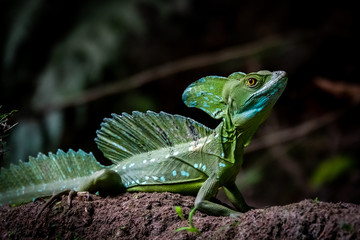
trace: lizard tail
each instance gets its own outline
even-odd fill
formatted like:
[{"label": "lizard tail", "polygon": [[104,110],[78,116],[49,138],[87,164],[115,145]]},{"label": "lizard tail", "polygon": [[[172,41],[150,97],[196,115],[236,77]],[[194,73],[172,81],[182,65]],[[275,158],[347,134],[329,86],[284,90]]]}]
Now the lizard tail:
[{"label": "lizard tail", "polygon": [[106,167],[98,163],[92,153],[87,154],[81,150],[77,152],[70,149],[67,153],[60,150],[58,150],[56,154],[50,153],[46,155],[39,153],[37,157],[29,157],[29,162],[21,162],[17,165],[12,165],[7,169],[1,168],[0,173],[0,206],[3,204],[18,204],[28,202],[35,199],[37,197],[48,196],[62,191],[66,189],[74,189],[78,186],[93,173]]}]

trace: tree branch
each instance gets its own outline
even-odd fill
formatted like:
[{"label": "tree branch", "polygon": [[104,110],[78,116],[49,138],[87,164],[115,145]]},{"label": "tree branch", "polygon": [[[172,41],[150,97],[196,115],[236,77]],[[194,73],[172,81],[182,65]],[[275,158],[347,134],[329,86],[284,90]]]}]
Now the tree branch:
[{"label": "tree branch", "polygon": [[236,46],[228,48],[215,52],[202,54],[163,64],[158,66],[141,72],[130,77],[107,84],[102,84],[99,86],[85,91],[56,103],[51,103],[39,110],[45,111],[65,108],[85,104],[99,99],[105,97],[139,87],[147,83],[179,73],[199,68],[224,62],[235,59],[242,58],[257,54],[266,50],[277,47],[283,47],[293,41],[292,37],[285,38],[281,38],[278,36],[272,36],[249,44]]},{"label": "tree branch", "polygon": [[343,115],[344,111],[334,111],[336,112],[331,112],[324,115],[307,121],[294,127],[289,128],[285,129],[263,136],[258,139],[254,139],[250,145],[246,148],[246,152],[248,153],[257,151],[261,149],[269,148],[277,145],[303,137],[316,130],[336,120]]}]

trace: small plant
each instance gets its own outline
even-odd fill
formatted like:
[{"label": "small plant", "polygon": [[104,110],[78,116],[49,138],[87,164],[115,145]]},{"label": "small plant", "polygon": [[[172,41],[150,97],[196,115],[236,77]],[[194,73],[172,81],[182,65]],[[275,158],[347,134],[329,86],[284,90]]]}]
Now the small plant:
[{"label": "small plant", "polygon": [[[195,233],[200,235],[201,233],[194,225],[192,219],[192,217],[196,210],[196,208],[194,208],[190,211],[189,216],[189,225],[191,226],[186,227],[182,227],[175,230],[175,232],[183,231],[184,230],[186,231]],[[182,210],[180,206],[175,206],[175,210],[178,215],[181,219],[181,220],[185,220],[184,216],[182,212]]]}]

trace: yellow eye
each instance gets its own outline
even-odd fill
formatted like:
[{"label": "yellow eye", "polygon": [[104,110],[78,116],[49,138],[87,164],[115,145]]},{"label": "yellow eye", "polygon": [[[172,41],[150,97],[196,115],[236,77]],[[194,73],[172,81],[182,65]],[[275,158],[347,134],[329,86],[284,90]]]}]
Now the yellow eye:
[{"label": "yellow eye", "polygon": [[247,83],[250,87],[255,86],[258,81],[257,79],[253,78],[249,78],[247,81]]}]

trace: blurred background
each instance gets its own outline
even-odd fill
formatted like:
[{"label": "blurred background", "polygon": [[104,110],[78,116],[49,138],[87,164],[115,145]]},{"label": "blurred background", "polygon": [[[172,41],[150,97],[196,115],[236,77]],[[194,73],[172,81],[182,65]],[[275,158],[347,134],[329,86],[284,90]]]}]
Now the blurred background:
[{"label": "blurred background", "polygon": [[359,54],[358,14],[356,2],[338,1],[315,5],[314,1],[299,1],[175,0],[171,1],[159,0],[90,0],[86,1],[52,0],[6,0],[1,2],[0,13],[0,137],[0,166],[7,166],[20,160],[26,160],[29,155],[36,156],[38,152],[56,152],[58,148],[90,151],[103,163],[107,164],[93,140],[103,118],[115,113],[152,110],[188,116],[210,127],[215,127],[220,123],[199,110],[187,108],[182,102],[181,94],[188,85],[201,77],[211,75],[227,76],[236,71],[249,72],[261,70],[285,70],[289,77],[288,86],[269,118],[258,131],[246,151],[243,170],[236,181],[250,205],[258,207],[279,204],[286,204],[308,198],[336,202],[340,201],[360,204],[360,168],[359,153],[360,133],[359,120],[360,84],[358,78]]}]

